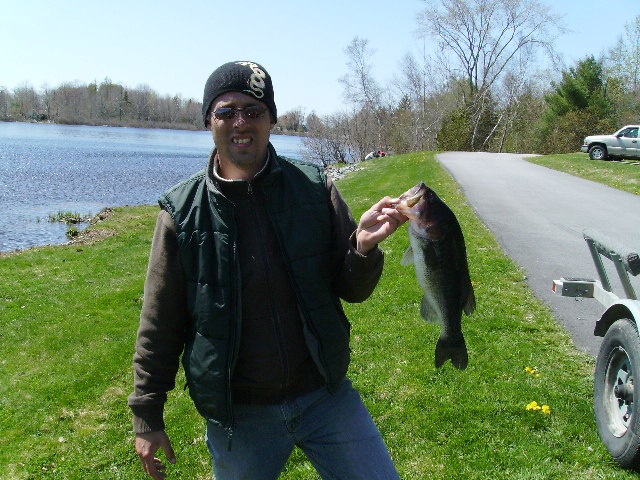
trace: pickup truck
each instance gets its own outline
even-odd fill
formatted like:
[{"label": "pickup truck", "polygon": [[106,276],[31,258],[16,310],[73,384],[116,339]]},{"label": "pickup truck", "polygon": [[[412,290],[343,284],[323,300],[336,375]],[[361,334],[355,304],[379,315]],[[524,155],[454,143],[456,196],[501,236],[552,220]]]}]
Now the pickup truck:
[{"label": "pickup truck", "polygon": [[640,125],[627,125],[611,135],[597,135],[587,136],[584,140],[581,151],[589,154],[589,157],[594,160],[605,160],[608,158],[617,158],[640,159],[640,150],[639,135]]}]

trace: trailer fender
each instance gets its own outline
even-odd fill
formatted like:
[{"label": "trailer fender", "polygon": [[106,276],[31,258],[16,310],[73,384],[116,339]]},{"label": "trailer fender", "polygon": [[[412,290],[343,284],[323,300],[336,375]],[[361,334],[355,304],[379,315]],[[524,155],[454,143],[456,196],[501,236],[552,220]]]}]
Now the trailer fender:
[{"label": "trailer fender", "polygon": [[596,324],[594,331],[594,335],[597,336],[604,337],[610,326],[616,321],[623,318],[628,318],[636,324],[636,330],[637,328],[637,320],[640,319],[640,301],[628,299],[620,299],[608,308]]}]

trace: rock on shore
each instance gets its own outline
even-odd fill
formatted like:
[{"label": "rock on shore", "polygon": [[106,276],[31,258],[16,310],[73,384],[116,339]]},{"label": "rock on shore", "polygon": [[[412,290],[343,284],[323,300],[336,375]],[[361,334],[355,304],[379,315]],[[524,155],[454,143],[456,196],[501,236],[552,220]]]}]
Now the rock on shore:
[{"label": "rock on shore", "polygon": [[350,164],[342,167],[338,167],[334,165],[330,165],[325,168],[325,171],[330,178],[335,181],[343,177],[348,174],[362,169],[362,166],[358,164]]}]

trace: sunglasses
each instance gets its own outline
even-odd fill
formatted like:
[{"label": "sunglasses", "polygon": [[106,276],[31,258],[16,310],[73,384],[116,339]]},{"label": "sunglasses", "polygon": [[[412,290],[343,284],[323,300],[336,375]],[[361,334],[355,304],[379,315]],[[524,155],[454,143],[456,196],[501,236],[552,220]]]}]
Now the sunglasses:
[{"label": "sunglasses", "polygon": [[229,120],[236,117],[240,116],[242,114],[245,119],[257,119],[263,117],[265,114],[267,109],[261,106],[255,105],[242,108],[225,107],[217,109],[212,112],[215,118],[219,120]]}]

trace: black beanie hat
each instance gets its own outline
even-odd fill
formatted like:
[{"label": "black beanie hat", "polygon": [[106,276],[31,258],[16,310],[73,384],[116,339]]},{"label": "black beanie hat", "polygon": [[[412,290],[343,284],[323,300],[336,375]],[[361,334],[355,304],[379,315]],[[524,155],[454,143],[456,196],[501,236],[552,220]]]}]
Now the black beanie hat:
[{"label": "black beanie hat", "polygon": [[203,99],[202,111],[205,127],[209,128],[209,110],[214,100],[220,95],[227,92],[240,92],[252,96],[266,105],[272,114],[274,121],[277,121],[277,109],[274,100],[274,92],[271,77],[263,67],[255,62],[245,61],[236,61],[223,64],[210,75],[205,85]]}]

